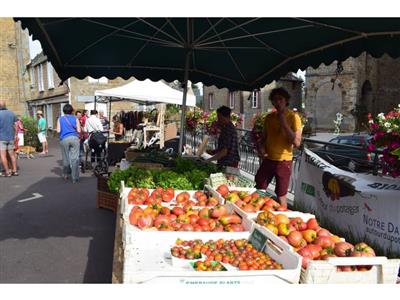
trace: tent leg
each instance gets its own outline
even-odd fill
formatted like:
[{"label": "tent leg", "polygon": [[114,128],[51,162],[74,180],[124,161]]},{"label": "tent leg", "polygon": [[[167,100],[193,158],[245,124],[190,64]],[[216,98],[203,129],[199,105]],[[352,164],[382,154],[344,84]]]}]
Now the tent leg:
[{"label": "tent leg", "polygon": [[94,100],[94,108],[92,109],[96,110],[97,101],[97,97],[95,95]]},{"label": "tent leg", "polygon": [[[111,130],[111,99],[109,99],[109,108],[108,117],[109,127]],[[107,145],[109,145],[110,134],[110,130],[107,134]]]},{"label": "tent leg", "polygon": [[188,85],[189,65],[191,53],[191,51],[187,51],[186,56],[185,65],[184,78],[183,85],[184,87],[183,94],[182,109],[180,127],[180,135],[179,142],[178,155],[182,155],[183,149],[183,143],[185,124],[186,103],[187,97]]}]

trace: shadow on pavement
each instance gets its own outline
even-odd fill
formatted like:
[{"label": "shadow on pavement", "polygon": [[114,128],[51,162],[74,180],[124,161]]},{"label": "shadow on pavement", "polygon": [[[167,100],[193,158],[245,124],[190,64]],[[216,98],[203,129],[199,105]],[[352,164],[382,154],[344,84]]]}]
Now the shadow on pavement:
[{"label": "shadow on pavement", "polygon": [[[0,282],[31,283],[43,282],[54,283],[72,282],[77,283],[111,283],[115,222],[115,215],[110,211],[96,208],[96,186],[94,177],[83,177],[77,185],[64,181],[60,178],[46,177],[38,182],[28,187],[25,191],[6,203],[0,211],[0,241],[2,245],[0,260]],[[44,197],[24,202],[18,202],[18,200],[31,197],[33,193],[40,193]],[[87,256],[78,250],[88,248]],[[51,172],[57,174],[60,168],[53,168]],[[27,275],[32,269],[36,271],[35,275]],[[31,248],[32,239],[40,239],[39,241],[33,240],[35,246]],[[81,269],[80,275],[76,273]]]}]

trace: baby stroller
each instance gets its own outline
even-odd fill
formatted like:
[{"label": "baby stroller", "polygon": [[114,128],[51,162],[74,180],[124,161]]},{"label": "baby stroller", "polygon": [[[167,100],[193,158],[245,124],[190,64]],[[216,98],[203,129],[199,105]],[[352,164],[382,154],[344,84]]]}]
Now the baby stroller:
[{"label": "baby stroller", "polygon": [[88,143],[89,149],[91,153],[91,162],[96,159],[97,161],[96,165],[93,170],[93,173],[97,176],[108,173],[107,151],[107,147],[106,143],[108,138],[103,134],[109,132],[105,131],[106,132],[99,131],[95,131],[89,134]]}]

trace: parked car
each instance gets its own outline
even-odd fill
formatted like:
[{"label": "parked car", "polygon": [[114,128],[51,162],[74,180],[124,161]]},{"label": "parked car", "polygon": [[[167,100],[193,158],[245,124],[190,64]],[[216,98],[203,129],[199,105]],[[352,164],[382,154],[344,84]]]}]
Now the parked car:
[{"label": "parked car", "polygon": [[[311,150],[322,158],[332,164],[339,168],[356,172],[369,172],[373,170],[374,164],[375,154],[367,151],[368,142],[372,137],[366,134],[355,134],[351,135],[338,136],[332,139],[328,142],[338,145],[327,145]],[[359,147],[359,149],[349,148],[342,145],[347,145]]]}]

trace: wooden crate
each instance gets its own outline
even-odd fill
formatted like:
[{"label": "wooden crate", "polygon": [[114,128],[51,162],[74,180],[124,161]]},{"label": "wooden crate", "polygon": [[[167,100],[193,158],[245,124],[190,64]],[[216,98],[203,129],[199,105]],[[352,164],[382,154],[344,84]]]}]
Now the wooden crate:
[{"label": "wooden crate", "polygon": [[109,188],[107,183],[108,181],[108,176],[97,176],[97,190],[99,191],[111,193],[110,189]]},{"label": "wooden crate", "polygon": [[96,205],[97,208],[103,208],[111,210],[115,213],[116,213],[118,208],[119,194],[115,193],[106,192],[98,190],[97,192]]}]

